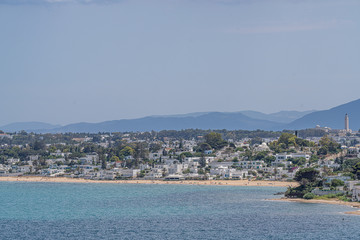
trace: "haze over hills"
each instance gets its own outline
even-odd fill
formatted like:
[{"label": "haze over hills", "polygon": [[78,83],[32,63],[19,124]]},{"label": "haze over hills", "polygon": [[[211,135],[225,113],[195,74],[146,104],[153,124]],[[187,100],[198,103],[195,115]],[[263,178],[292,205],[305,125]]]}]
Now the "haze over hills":
[{"label": "haze over hills", "polygon": [[[50,130],[50,132],[110,132],[139,131],[149,131],[153,130],[157,131],[164,130],[177,130],[193,128],[204,129],[236,129],[253,130],[261,128],[265,130],[278,129],[283,124],[270,121],[250,118],[240,113],[230,113],[210,112],[212,113],[207,113],[197,116],[187,116],[181,117],[177,116],[169,117],[149,117],[127,120],[117,120],[98,123],[81,123],[71,124],[63,127]],[[40,131],[43,132],[49,132],[49,130]]]},{"label": "haze over hills", "polygon": [[262,112],[247,110],[249,111],[241,111],[241,113],[249,117],[257,119],[272,121],[280,123],[290,123],[295,120],[300,118],[310,113],[315,112],[315,110],[305,111],[302,112],[298,111],[282,111],[274,113],[268,114],[262,113]]},{"label": "haze over hills", "polygon": [[0,127],[1,130],[7,132],[16,132],[24,130],[24,131],[31,132],[35,132],[39,130],[48,130],[61,127],[61,125],[56,125],[40,122],[14,122],[16,123],[11,123]]},{"label": "haze over hills", "polygon": [[[108,121],[97,123],[86,123],[86,122],[71,124],[64,126],[54,125],[38,122],[29,122],[10,124],[0,128],[7,132],[24,130],[30,132],[39,132],[43,133],[48,132],[99,132],[108,131],[112,132],[119,131],[148,131],[155,130],[157,131],[167,129],[178,130],[190,128],[209,129],[236,129],[253,130],[260,129],[269,130],[280,129],[284,122],[290,122],[293,116],[303,116],[308,112],[285,111],[272,114],[265,114],[260,112],[250,111],[244,111],[240,112],[229,112],[225,113],[219,112],[201,112],[185,114],[153,116],[135,119],[128,119]],[[283,117],[282,121],[272,121],[268,119],[275,119],[274,115],[278,118]],[[250,117],[253,115],[258,117]]]},{"label": "haze over hills", "polygon": [[[315,110],[299,112],[301,111],[282,111],[268,114],[256,111],[248,110],[244,111],[234,112],[232,113],[240,113],[246,116],[254,119],[270,121],[280,123],[289,123],[305,115],[315,111]],[[186,117],[196,117],[215,112],[196,112],[194,113],[181,114],[171,115],[155,115],[150,117],[177,117],[181,118]],[[231,112],[222,112],[225,114],[231,114]]]},{"label": "haze over hills", "polygon": [[357,130],[360,128],[360,99],[326,110],[320,111],[308,111],[304,112],[292,111],[285,111],[269,114],[253,111],[227,112],[201,112],[185,114],[158,116],[152,116],[135,119],[128,119],[108,121],[97,123],[78,123],[62,126],[36,122],[15,123],[0,127],[1,131],[12,132],[23,130],[30,132],[47,133],[78,132],[87,132],[91,133],[104,132],[148,131],[155,130],[155,131],[166,130],[177,130],[193,128],[204,129],[226,129],[231,130],[235,129],[250,130],[260,129],[265,130],[303,129],[308,128],[314,128],[316,125],[325,126],[335,129],[344,129],[344,117],[347,112],[350,118],[350,128]]},{"label": "haze over hills", "polygon": [[333,129],[344,129],[344,121],[346,112],[349,116],[350,122],[350,128],[356,131],[360,129],[360,99],[344,104],[338,106],[327,110],[313,112],[302,117],[296,120],[285,126],[286,129],[297,129],[312,128],[318,125],[325,127],[329,127]]}]

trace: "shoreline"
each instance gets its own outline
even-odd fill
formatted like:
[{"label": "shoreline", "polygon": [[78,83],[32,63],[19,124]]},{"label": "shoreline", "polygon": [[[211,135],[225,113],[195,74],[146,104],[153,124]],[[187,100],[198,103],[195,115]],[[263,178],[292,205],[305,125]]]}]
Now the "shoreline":
[{"label": "shoreline", "polygon": [[[324,200],[322,199],[312,199],[306,200],[308,199],[294,198],[281,198],[279,199],[269,199],[267,200],[276,201],[291,202],[308,203],[312,203],[329,204],[338,205],[347,206],[355,208],[360,208],[360,202],[347,202],[335,199]],[[353,211],[343,212],[346,214],[356,215],[360,215],[360,210],[356,210],[358,211]]]},{"label": "shoreline", "polygon": [[255,186],[278,187],[294,187],[298,186],[298,182],[289,182],[271,181],[255,180],[251,181],[245,180],[185,180],[175,181],[153,180],[94,180],[79,178],[54,177],[32,176],[20,176],[18,177],[14,176],[0,177],[0,182],[44,182],[71,183],[105,183],[128,184],[165,184],[188,185],[201,185],[240,186]]},{"label": "shoreline", "polygon": [[[251,181],[245,180],[185,180],[175,181],[153,180],[94,180],[79,178],[53,177],[37,176],[0,176],[0,182],[32,182],[55,183],[101,183],[124,184],[161,184],[165,185],[169,184],[176,185],[198,185],[221,186],[251,186],[274,187],[292,187],[299,186],[297,182],[266,181],[262,180],[255,180]],[[283,198],[285,197],[277,199],[266,199],[272,201],[294,202],[303,203],[314,203],[340,205],[347,206],[355,208],[360,208],[360,202],[347,202],[335,199],[323,200],[325,199],[308,199],[310,200],[299,198]],[[346,214],[356,215],[360,215],[360,209],[355,211],[343,212]]]}]

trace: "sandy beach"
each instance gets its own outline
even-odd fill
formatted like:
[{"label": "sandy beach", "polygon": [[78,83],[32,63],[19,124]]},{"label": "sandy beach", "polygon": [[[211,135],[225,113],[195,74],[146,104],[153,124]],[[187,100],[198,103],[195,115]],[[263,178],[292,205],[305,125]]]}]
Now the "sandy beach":
[{"label": "sandy beach", "polygon": [[[308,203],[315,203],[328,204],[332,204],[348,206],[356,208],[360,208],[360,202],[348,202],[337,200],[333,199],[335,200],[329,199],[330,200],[310,199],[309,200],[298,198],[291,199],[287,198],[283,198],[279,199],[270,199],[268,200],[279,201],[293,202]],[[360,215],[360,210],[356,210],[358,211],[354,211],[344,212],[347,214]]]},{"label": "sandy beach", "polygon": [[53,177],[29,176],[22,176],[18,177],[0,177],[0,181],[23,182],[48,182],[71,183],[106,183],[129,184],[173,184],[196,185],[214,185],[237,186],[259,186],[282,187],[293,187],[298,186],[298,182],[292,182],[270,181],[259,181],[237,180],[192,180],[174,181],[152,180],[93,180],[77,178]]}]

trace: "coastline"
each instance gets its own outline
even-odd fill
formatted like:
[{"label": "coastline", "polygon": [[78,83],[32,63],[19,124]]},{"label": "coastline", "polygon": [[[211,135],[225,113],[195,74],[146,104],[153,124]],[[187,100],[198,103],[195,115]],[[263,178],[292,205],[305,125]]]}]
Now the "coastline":
[{"label": "coastline", "polygon": [[298,182],[289,182],[271,181],[255,180],[251,181],[245,180],[185,180],[175,181],[153,180],[94,180],[78,178],[54,177],[30,176],[21,176],[17,177],[13,176],[9,176],[7,177],[0,177],[0,182],[46,182],[69,183],[105,183],[128,184],[165,184],[188,185],[209,185],[232,186],[255,186],[278,187],[294,187],[298,186]]},{"label": "coastline", "polygon": [[[124,184],[162,184],[185,185],[197,185],[230,186],[253,186],[276,187],[294,187],[298,186],[298,182],[265,181],[261,180],[255,180],[251,181],[245,180],[185,180],[175,181],[153,180],[94,180],[79,178],[54,177],[34,176],[5,176],[0,176],[0,182],[33,182],[56,183],[101,183]],[[331,199],[327,200],[319,199],[308,199],[310,200],[299,198],[283,198],[276,199],[266,199],[272,201],[294,202],[305,203],[311,203],[330,204],[347,206],[355,208],[360,208],[360,202],[347,202],[339,200]],[[343,212],[346,214],[356,215],[360,215],[360,209],[355,211]]]},{"label": "coastline", "polygon": [[[312,199],[306,200],[308,199],[294,198],[295,199],[287,198],[282,198],[278,199],[270,199],[268,200],[275,201],[293,202],[306,203],[311,203],[330,204],[347,206],[355,208],[360,208],[360,202],[347,202],[339,200],[331,199],[327,200],[319,199]],[[360,215],[360,210],[356,210],[358,211],[352,211],[344,212],[345,214]]]}]

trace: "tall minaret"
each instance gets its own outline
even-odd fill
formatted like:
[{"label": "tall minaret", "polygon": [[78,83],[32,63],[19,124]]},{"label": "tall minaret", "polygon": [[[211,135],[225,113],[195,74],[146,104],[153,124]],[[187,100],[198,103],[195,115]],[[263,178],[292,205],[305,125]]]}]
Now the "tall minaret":
[{"label": "tall minaret", "polygon": [[349,130],[349,118],[347,113],[345,116],[345,131],[348,132],[349,132],[350,128]]}]

